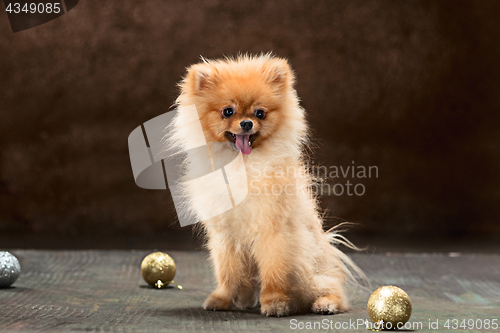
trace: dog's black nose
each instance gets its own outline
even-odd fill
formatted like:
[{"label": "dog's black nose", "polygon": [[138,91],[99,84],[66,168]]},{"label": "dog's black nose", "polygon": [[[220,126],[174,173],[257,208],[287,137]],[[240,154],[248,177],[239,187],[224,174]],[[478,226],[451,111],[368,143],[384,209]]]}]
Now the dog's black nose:
[{"label": "dog's black nose", "polygon": [[253,122],[249,120],[244,120],[240,122],[240,125],[242,129],[247,131],[251,129],[252,129],[253,125]]}]

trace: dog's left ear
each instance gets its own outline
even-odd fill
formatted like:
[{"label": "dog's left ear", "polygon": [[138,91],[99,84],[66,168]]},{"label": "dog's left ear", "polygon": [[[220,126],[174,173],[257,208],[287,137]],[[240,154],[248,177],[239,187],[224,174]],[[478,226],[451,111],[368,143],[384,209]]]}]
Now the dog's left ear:
[{"label": "dog's left ear", "polygon": [[279,90],[284,89],[284,90],[288,89],[293,85],[294,81],[294,75],[288,63],[285,59],[279,58],[272,58],[269,63],[264,69],[265,74],[269,83],[275,86]]}]

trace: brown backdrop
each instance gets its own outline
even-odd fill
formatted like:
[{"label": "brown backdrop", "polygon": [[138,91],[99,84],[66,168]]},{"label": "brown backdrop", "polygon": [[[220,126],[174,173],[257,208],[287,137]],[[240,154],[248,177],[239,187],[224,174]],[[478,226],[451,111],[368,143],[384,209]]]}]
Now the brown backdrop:
[{"label": "brown backdrop", "polygon": [[[361,223],[360,232],[405,234],[420,233],[446,234],[499,233],[500,199],[499,117],[500,101],[500,1],[299,1],[281,0],[259,1],[150,1],[136,2],[82,0],[70,13],[40,26],[13,35],[6,14],[0,16],[0,232],[45,233],[66,235],[181,233],[190,231],[175,224],[175,215],[168,191],[147,191],[134,185],[128,154],[127,137],[141,123],[169,110],[177,94],[176,84],[187,65],[198,61],[200,55],[207,57],[272,51],[289,59],[297,74],[297,88],[318,144],[314,161],[325,166],[378,166],[378,178],[349,180],[366,186],[364,196],[324,196],[322,202],[331,215]],[[332,179],[344,185],[347,179]]]}]

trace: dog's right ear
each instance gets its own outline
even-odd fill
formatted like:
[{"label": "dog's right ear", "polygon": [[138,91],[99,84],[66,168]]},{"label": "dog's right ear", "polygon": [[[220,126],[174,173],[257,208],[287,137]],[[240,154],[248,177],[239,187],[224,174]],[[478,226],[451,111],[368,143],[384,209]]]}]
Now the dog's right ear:
[{"label": "dog's right ear", "polygon": [[217,76],[217,72],[215,68],[206,63],[202,63],[196,64],[188,68],[188,72],[184,81],[184,88],[187,88],[191,93],[195,94],[199,94],[211,87],[215,82]]}]

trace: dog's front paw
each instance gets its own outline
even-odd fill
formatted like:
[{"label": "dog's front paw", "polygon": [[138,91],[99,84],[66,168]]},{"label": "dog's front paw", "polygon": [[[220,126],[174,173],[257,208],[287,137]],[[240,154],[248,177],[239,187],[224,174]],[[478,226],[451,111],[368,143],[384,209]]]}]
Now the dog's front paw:
[{"label": "dog's front paw", "polygon": [[261,298],[261,312],[263,315],[281,317],[288,316],[290,313],[289,298],[283,295],[278,295],[275,297],[267,297],[264,299]]},{"label": "dog's front paw", "polygon": [[221,297],[216,295],[215,296],[213,292],[205,301],[203,305],[203,309],[211,311],[224,310],[229,310],[231,307],[231,300],[229,299],[224,299]]},{"label": "dog's front paw", "polygon": [[341,299],[336,295],[327,295],[316,299],[311,308],[311,312],[319,314],[336,314],[342,312],[346,310]]}]

